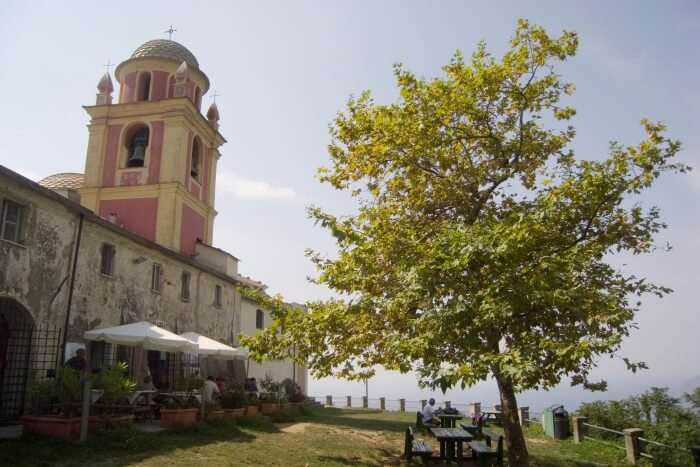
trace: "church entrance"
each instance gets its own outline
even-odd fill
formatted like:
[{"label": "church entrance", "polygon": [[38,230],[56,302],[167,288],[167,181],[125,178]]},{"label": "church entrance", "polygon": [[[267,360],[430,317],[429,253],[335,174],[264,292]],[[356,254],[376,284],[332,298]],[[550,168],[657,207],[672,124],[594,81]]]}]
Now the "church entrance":
[{"label": "church entrance", "polygon": [[27,392],[27,385],[32,377],[41,378],[50,378],[55,377],[56,367],[61,341],[61,330],[51,327],[37,328],[30,314],[20,303],[13,299],[5,297],[0,297],[0,424],[4,424],[17,421],[24,411]]}]

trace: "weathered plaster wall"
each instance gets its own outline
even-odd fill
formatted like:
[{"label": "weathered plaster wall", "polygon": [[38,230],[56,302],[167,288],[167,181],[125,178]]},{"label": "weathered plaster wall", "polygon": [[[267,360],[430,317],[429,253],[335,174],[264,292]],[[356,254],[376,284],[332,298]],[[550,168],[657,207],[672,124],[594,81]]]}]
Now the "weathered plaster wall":
[{"label": "weathered plaster wall", "polygon": [[[72,311],[69,338],[78,339],[84,330],[143,320],[162,323],[165,328],[179,332],[195,331],[226,343],[232,343],[234,316],[236,309],[235,291],[232,285],[217,277],[151,248],[141,245],[122,235],[94,222],[85,222],[81,248],[78,263],[74,304]],[[103,243],[113,244],[116,250],[114,272],[111,277],[100,273],[101,251]],[[162,265],[162,286],[160,292],[151,290],[152,267],[155,262]],[[190,299],[184,302],[181,296],[181,278],[184,271],[190,274]],[[214,302],[216,284],[223,287],[222,303],[219,308]]]},{"label": "weathered plaster wall", "polygon": [[7,296],[15,299],[27,308],[37,326],[64,326],[73,242],[76,232],[77,220],[75,215],[67,210],[63,205],[25,188],[10,178],[0,174],[0,200],[8,198],[27,207],[27,218],[25,219],[24,240],[22,246],[0,239],[0,296]]}]

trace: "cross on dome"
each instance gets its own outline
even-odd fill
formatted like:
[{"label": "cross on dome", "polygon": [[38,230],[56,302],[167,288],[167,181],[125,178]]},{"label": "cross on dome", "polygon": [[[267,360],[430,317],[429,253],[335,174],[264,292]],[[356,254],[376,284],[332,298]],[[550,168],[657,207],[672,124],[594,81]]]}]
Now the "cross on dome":
[{"label": "cross on dome", "polygon": [[172,25],[170,25],[169,29],[163,32],[170,34],[169,35],[169,40],[172,40],[172,34],[178,30],[174,29]]}]

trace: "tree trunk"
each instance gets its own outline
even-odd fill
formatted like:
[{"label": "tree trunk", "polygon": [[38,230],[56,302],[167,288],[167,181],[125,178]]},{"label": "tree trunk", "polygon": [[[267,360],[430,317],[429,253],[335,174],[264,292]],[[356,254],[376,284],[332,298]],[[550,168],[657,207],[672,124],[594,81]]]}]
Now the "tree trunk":
[{"label": "tree trunk", "polygon": [[493,372],[498,385],[502,409],[502,421],[504,429],[508,461],[509,467],[527,467],[529,455],[520,423],[516,398],[512,382],[509,378],[502,375],[498,372]]}]

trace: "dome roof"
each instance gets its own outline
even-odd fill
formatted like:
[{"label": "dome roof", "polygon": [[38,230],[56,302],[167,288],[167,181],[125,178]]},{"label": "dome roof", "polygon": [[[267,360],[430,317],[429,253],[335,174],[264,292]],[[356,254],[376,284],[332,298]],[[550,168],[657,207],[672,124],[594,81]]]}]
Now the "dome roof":
[{"label": "dome roof", "polygon": [[187,48],[175,41],[164,39],[155,39],[144,43],[133,52],[130,58],[149,57],[171,59],[180,62],[184,61],[189,65],[195,68],[199,69],[199,64],[196,58]]},{"label": "dome roof", "polygon": [[39,185],[52,190],[64,189],[76,190],[83,186],[84,179],[84,175],[80,173],[59,173],[57,174],[51,175],[39,181]]}]

